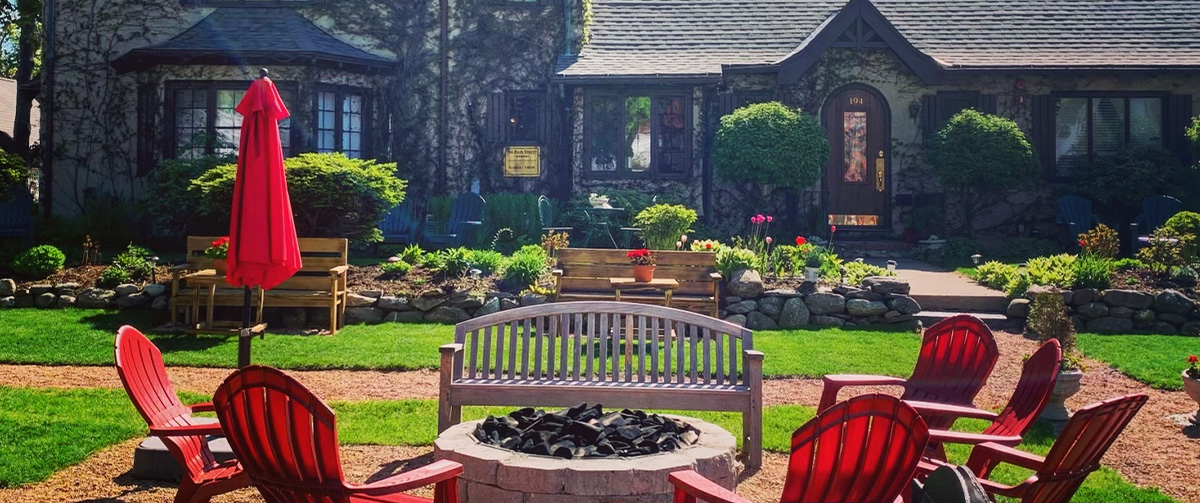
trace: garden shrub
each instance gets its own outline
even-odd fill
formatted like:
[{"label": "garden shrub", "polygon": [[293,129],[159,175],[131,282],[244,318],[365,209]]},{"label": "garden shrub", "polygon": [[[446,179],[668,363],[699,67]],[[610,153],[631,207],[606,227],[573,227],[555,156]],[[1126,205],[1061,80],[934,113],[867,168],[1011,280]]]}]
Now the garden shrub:
[{"label": "garden shrub", "polygon": [[424,253],[420,246],[415,244],[410,244],[404,248],[402,252],[398,256],[401,260],[411,264],[418,264]]},{"label": "garden shrub", "polygon": [[1061,246],[1052,240],[1040,238],[1026,237],[1008,238],[999,249],[997,255],[1000,258],[1018,262],[1025,261],[1032,257],[1044,256],[1057,254],[1063,251]]},{"label": "garden shrub", "polygon": [[658,250],[674,250],[681,237],[689,231],[690,227],[698,218],[696,212],[681,205],[656,204],[648,207],[637,214],[633,222],[635,226],[640,227],[644,242],[647,248]]},{"label": "garden shrub", "polygon": [[852,285],[859,285],[863,279],[870,276],[895,276],[895,272],[889,272],[886,268],[865,263],[860,263],[856,261],[845,262],[844,267],[846,271],[847,284]]},{"label": "garden shrub", "polygon": [[1126,221],[1141,211],[1141,201],[1147,197],[1164,194],[1176,196],[1186,200],[1189,195],[1194,195],[1197,176],[1197,168],[1181,164],[1175,153],[1159,147],[1140,147],[1125,150],[1112,155],[1098,156],[1094,161],[1081,164],[1075,171],[1087,175],[1074,177],[1074,192],[1093,201],[1094,207],[1103,219],[1110,221]]},{"label": "garden shrub", "polygon": [[[137,203],[143,208],[156,232],[168,236],[183,236],[195,234],[226,234],[229,228],[227,218],[217,221],[213,219],[197,218],[203,205],[203,194],[199,191],[191,189],[191,181],[198,178],[214,168],[236,162],[236,158],[229,156],[206,156],[195,159],[169,159],[154,168],[146,177],[145,196]],[[226,207],[224,211],[228,213],[230,208]]]},{"label": "garden shrub", "polygon": [[449,276],[459,277],[464,275],[471,269],[470,256],[470,250],[462,247],[441,250],[438,254],[440,255],[441,271]]},{"label": "garden shrub", "polygon": [[1113,261],[1113,269],[1116,270],[1125,271],[1143,269],[1147,267],[1141,260],[1134,258],[1121,258]]},{"label": "garden shrub", "polygon": [[832,251],[826,250],[820,254],[821,264],[819,269],[820,277],[830,281],[840,281],[841,271],[844,261],[842,258]]},{"label": "garden shrub", "polygon": [[1194,268],[1190,266],[1178,266],[1171,269],[1171,279],[1177,283],[1186,286],[1194,286],[1197,284],[1198,274]]},{"label": "garden shrub", "polygon": [[[511,243],[506,247],[500,242],[501,247],[510,250],[523,245],[537,243],[541,235],[542,226],[538,215],[538,194],[522,194],[494,193],[486,196],[486,204],[484,208],[482,228],[475,235],[479,241],[476,245],[484,245],[502,229],[508,229],[511,233]],[[498,243],[493,243],[494,248]]]},{"label": "garden shrub", "polygon": [[1012,275],[1008,283],[1004,287],[1004,291],[1007,297],[1011,299],[1024,295],[1033,284],[1029,274],[1019,271]]},{"label": "garden shrub", "polygon": [[549,258],[544,249],[535,245],[525,245],[512,254],[504,268],[504,280],[507,284],[520,288],[524,288],[537,283],[543,275],[549,271]]},{"label": "garden shrub", "polygon": [[763,186],[791,189],[805,189],[817,183],[830,151],[826,133],[815,116],[792,109],[778,102],[747,105],[722,118],[713,143],[713,161],[719,176],[743,185],[744,203],[751,208],[764,202],[769,209],[774,195],[759,192]]},{"label": "garden shrub", "polygon": [[1107,289],[1111,286],[1112,278],[1112,260],[1103,256],[1091,253],[1083,253],[1077,257],[1074,263],[1074,281],[1072,287],[1077,289],[1082,288]]},{"label": "garden shrub", "polygon": [[761,266],[761,262],[758,256],[752,251],[744,248],[736,247],[726,247],[718,251],[715,258],[717,271],[727,279],[731,277],[734,272],[741,270],[759,270]]},{"label": "garden shrub", "polygon": [[19,156],[2,151],[0,151],[0,202],[7,201],[9,197],[8,192],[9,188],[24,184],[29,180],[29,170],[23,159]]},{"label": "garden shrub", "polygon": [[704,239],[706,240],[691,240],[690,247],[692,251],[718,252],[725,246],[717,240]]},{"label": "garden shrub", "polygon": [[431,272],[441,272],[444,266],[443,259],[444,258],[439,252],[427,252],[422,254],[414,265],[418,266]]},{"label": "garden shrub", "polygon": [[471,267],[479,270],[482,275],[487,276],[492,274],[502,269],[505,258],[502,253],[492,250],[470,250],[468,258]]},{"label": "garden shrub", "polygon": [[[1164,223],[1163,227],[1173,234],[1182,235],[1200,236],[1200,213],[1188,211],[1181,211],[1170,218]],[[1194,239],[1189,245],[1184,247],[1182,251],[1184,260],[1193,264],[1200,255],[1197,244]]]},{"label": "garden shrub", "polygon": [[154,265],[149,259],[154,254],[145,248],[130,244],[126,250],[115,256],[112,262],[112,267],[126,271],[132,280],[143,280],[151,277]]},{"label": "garden shrub", "polygon": [[1033,284],[1063,288],[1070,288],[1075,282],[1074,274],[1075,270],[1074,265],[1077,257],[1067,254],[1060,254],[1043,257],[1036,257],[1029,260],[1027,264],[1029,279]]},{"label": "garden shrub", "polygon": [[976,268],[976,281],[980,284],[994,289],[1003,290],[1017,274],[1019,269],[1015,266],[996,261],[987,261]]},{"label": "garden shrub", "polygon": [[1152,233],[1148,244],[1137,252],[1137,258],[1143,262],[1152,270],[1159,273],[1166,273],[1173,267],[1187,265],[1185,250],[1193,246],[1196,236],[1191,234],[1176,234],[1166,227],[1162,227]]},{"label": "garden shrub", "polygon": [[1101,223],[1092,229],[1079,235],[1079,245],[1085,254],[1097,255],[1103,258],[1111,259],[1117,256],[1119,249],[1119,240],[1116,231]]},{"label": "garden shrub", "polygon": [[1061,346],[1063,358],[1060,368],[1065,371],[1080,368],[1075,352],[1075,327],[1073,321],[1066,311],[1062,295],[1057,292],[1041,292],[1033,297],[1027,323],[1027,328],[1037,334],[1041,341],[1057,339]]},{"label": "garden shrub", "polygon": [[965,266],[969,266],[974,263],[970,256],[981,253],[982,247],[979,243],[972,239],[960,237],[952,237],[947,239],[942,249],[942,265],[952,269]]},{"label": "garden shrub", "polygon": [[62,269],[65,264],[66,258],[62,251],[51,245],[40,245],[29,249],[17,256],[11,266],[13,271],[28,278],[39,279],[45,278]]},{"label": "garden shrub", "polygon": [[[396,163],[381,164],[373,160],[351,159],[340,153],[305,153],[285,160],[290,198],[298,235],[308,237],[340,237],[371,243],[379,242],[383,237],[377,226],[379,221],[404,198],[406,182],[395,176]],[[190,190],[200,194],[200,213],[211,218],[218,218],[228,223],[237,164],[226,164],[211,169],[192,181]]]},{"label": "garden shrub", "polygon": [[409,273],[413,266],[409,263],[401,260],[399,261],[382,263],[381,266],[382,271],[386,274],[391,274],[401,276],[403,276]]},{"label": "garden shrub", "polygon": [[974,218],[994,201],[998,195],[1032,181],[1036,177],[1038,166],[1032,147],[1023,132],[1013,120],[989,114],[983,114],[973,109],[966,109],[953,116],[949,121],[932,139],[926,150],[935,175],[947,190],[956,193],[961,209],[966,236],[974,236]]},{"label": "garden shrub", "polygon": [[127,270],[115,266],[111,266],[102,271],[97,281],[97,285],[101,287],[110,289],[122,284],[132,283],[133,279]]}]

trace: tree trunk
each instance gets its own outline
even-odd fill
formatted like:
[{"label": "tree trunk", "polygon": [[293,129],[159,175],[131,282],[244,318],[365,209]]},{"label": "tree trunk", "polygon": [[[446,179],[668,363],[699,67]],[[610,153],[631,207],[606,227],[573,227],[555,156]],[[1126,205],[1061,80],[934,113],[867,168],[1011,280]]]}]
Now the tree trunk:
[{"label": "tree trunk", "polygon": [[32,85],[34,66],[34,55],[36,51],[38,18],[40,10],[37,0],[18,0],[18,10],[20,14],[20,34],[18,44],[18,67],[15,75],[18,89],[13,133],[13,139],[19,155],[28,163],[30,160],[31,112],[33,100],[37,93],[36,87]]}]

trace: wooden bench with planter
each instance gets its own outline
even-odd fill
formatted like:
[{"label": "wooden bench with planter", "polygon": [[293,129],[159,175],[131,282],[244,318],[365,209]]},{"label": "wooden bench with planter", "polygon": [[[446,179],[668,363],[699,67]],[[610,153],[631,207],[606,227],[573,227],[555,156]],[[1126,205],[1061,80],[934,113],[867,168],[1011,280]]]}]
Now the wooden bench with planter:
[{"label": "wooden bench with planter", "polygon": [[[343,238],[299,238],[298,242],[304,267],[293,276],[274,288],[262,294],[262,302],[254,302],[258,307],[260,320],[262,307],[312,307],[329,309],[329,332],[334,335],[344,323],[347,293],[348,241]],[[172,284],[170,306],[172,324],[177,322],[178,311],[181,306],[190,306],[195,300],[195,287],[188,284],[188,279],[214,275],[213,261],[203,253],[218,236],[189,236],[187,243],[187,263],[172,267]],[[216,289],[212,295],[199,296],[198,302],[206,306],[243,306],[243,289],[226,286]],[[198,320],[192,319],[193,325]]]},{"label": "wooden bench with planter", "polygon": [[[633,268],[625,250],[576,248],[559,249],[556,254],[558,264],[554,272],[556,301],[582,301],[615,300],[611,277],[633,277]],[[679,284],[673,290],[670,301],[672,307],[717,317],[719,309],[721,275],[716,272],[715,253],[684,251],[653,251],[657,263],[654,274],[655,278],[676,280]],[[623,291],[620,301],[648,304],[663,304],[667,299],[661,291],[654,290],[646,292]]]},{"label": "wooden bench with planter", "polygon": [[584,401],[611,409],[631,408],[741,412],[743,419],[743,444],[748,466],[761,466],[762,406],[762,353],[753,349],[752,330],[700,314],[665,307],[621,302],[594,301],[552,303],[511,309],[456,324],[454,343],[440,346],[439,433],[460,422],[462,405],[492,405],[568,407]]}]

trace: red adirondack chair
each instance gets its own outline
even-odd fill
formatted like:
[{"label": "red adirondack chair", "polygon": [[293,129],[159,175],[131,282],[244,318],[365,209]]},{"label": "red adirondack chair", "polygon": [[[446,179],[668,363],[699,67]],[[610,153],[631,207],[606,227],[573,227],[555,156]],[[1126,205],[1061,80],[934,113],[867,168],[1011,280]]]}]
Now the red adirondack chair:
[{"label": "red adirondack chair", "polygon": [[[791,454],[781,502],[788,503],[886,503],[902,501],[901,494],[908,490],[917,464],[929,438],[928,430],[920,416],[913,408],[893,397],[880,394],[869,394],[853,398],[825,410],[793,433]],[[675,487],[675,503],[696,503],[700,501],[715,503],[750,503],[750,501],[706,479],[695,471],[686,470],[669,474],[669,480]]]},{"label": "red adirondack chair", "polygon": [[930,456],[945,460],[942,443],[980,444],[988,441],[1008,446],[1016,446],[1021,442],[1024,435],[1034,424],[1047,403],[1054,388],[1062,359],[1062,353],[1059,341],[1052,339],[1045,343],[1024,363],[1022,373],[1013,394],[1004,409],[998,414],[977,408],[916,401],[906,401],[926,419],[937,416],[954,417],[965,417],[993,420],[991,424],[981,433],[972,433],[942,430],[931,430]]},{"label": "red adirondack chair", "polygon": [[[1067,423],[1045,458],[996,443],[983,443],[973,448],[966,466],[979,477],[984,488],[989,494],[1021,499],[1021,503],[1068,503],[1088,475],[1099,468],[1101,458],[1149,398],[1143,394],[1133,394],[1096,403],[1078,410]],[[999,463],[1007,463],[1035,471],[1028,479],[1014,486],[1007,486],[985,479]],[[936,463],[922,462],[919,472],[923,476],[936,467]]]},{"label": "red adirondack chair", "polygon": [[391,503],[427,503],[432,500],[401,493],[435,483],[433,503],[458,503],[458,477],[463,471],[462,464],[445,460],[368,484],[358,485],[345,482],[339,456],[335,413],[326,403],[293,378],[274,368],[259,366],[248,366],[232,373],[217,390],[214,396],[215,409],[234,453],[240,459],[251,480],[268,503],[299,503],[303,502],[344,503],[386,502]]},{"label": "red adirondack chair", "polygon": [[[900,399],[960,406],[973,406],[973,400],[985,383],[995,365],[999,353],[991,330],[978,318],[968,315],[956,315],[938,322],[925,331],[921,348],[912,376],[907,379],[887,376],[865,375],[824,375],[824,387],[818,410],[825,410],[836,403],[838,391],[847,386],[897,385],[905,388]],[[947,430],[955,418],[935,416],[924,418],[930,429]]]},{"label": "red adirondack chair", "polygon": [[151,434],[161,437],[168,450],[183,468],[184,474],[174,501],[178,503],[207,503],[211,497],[250,485],[250,481],[235,459],[217,463],[208,445],[206,436],[223,434],[219,424],[198,422],[190,415],[194,412],[213,411],[212,404],[206,403],[189,406],[183,404],[175,393],[166,373],[160,350],[134,327],[124,326],[119,329],[115,344],[116,367],[124,387],[135,407],[149,426]]}]

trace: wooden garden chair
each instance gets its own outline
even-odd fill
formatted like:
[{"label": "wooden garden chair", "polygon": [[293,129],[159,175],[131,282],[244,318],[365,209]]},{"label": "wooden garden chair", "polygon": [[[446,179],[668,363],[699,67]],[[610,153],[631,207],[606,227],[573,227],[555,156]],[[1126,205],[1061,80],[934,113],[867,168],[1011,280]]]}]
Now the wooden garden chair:
[{"label": "wooden garden chair", "polygon": [[248,486],[251,482],[236,460],[217,462],[208,446],[207,436],[223,434],[219,424],[197,422],[191,413],[214,411],[211,402],[188,406],[180,401],[167,377],[160,350],[134,327],[124,326],[119,329],[115,344],[116,366],[121,380],[135,407],[149,426],[151,434],[160,437],[170,453],[183,469],[184,473],[174,503],[207,503],[211,497]]},{"label": "wooden garden chair", "polygon": [[421,223],[422,214],[420,206],[411,199],[407,199],[395,207],[380,221],[379,228],[383,236],[383,241],[376,244],[376,250],[379,244],[417,244]]},{"label": "wooden garden chair", "polygon": [[459,196],[453,203],[449,219],[445,222],[430,222],[426,223],[422,238],[423,242],[433,248],[442,248],[468,245],[475,232],[482,226],[485,202],[484,198],[477,193],[467,192]]},{"label": "wooden garden chair", "polygon": [[[394,503],[458,503],[458,478],[463,472],[462,464],[443,460],[375,482],[361,485],[347,483],[344,479],[339,453],[335,413],[326,403],[293,378],[274,368],[259,366],[250,366],[233,372],[217,390],[214,396],[214,405],[233,452],[237,455],[253,483],[268,503],[297,503],[304,502],[349,503],[383,502]],[[432,500],[403,493],[434,484],[434,496]]]},{"label": "wooden garden chair", "polygon": [[[1045,458],[992,442],[983,443],[973,448],[966,466],[977,475],[985,490],[992,496],[999,495],[1017,499],[1022,503],[1068,503],[1088,475],[1100,467],[1100,460],[1119,435],[1148,400],[1148,395],[1133,394],[1096,403],[1078,410],[1067,423]],[[1019,484],[1010,487],[985,479],[999,463],[1007,463],[1036,472]],[[922,462],[918,473],[924,477],[940,463]]]},{"label": "wooden garden chair", "polygon": [[1136,216],[1131,225],[1131,251],[1135,253],[1147,244],[1142,239],[1147,238],[1166,223],[1166,221],[1182,209],[1182,201],[1170,196],[1160,195],[1146,198],[1142,201],[1142,213]]},{"label": "wooden garden chair", "polygon": [[[886,376],[864,375],[827,375],[823,377],[824,387],[818,410],[824,410],[834,405],[839,389],[848,386],[871,386],[894,385],[904,388],[901,399],[958,406],[973,407],[973,400],[986,382],[998,359],[998,350],[991,330],[978,318],[968,315],[956,315],[938,322],[925,331],[921,348],[913,373],[908,379]],[[933,416],[925,418],[930,429],[946,430],[954,423],[954,417]]]},{"label": "wooden garden chair", "polygon": [[932,430],[929,455],[937,459],[945,460],[942,443],[955,443],[976,445],[988,442],[1014,447],[1020,443],[1023,437],[1032,427],[1048,402],[1055,385],[1062,358],[1062,353],[1059,341],[1052,339],[1043,344],[1024,364],[1019,380],[1011,397],[1004,409],[997,413],[970,407],[948,405],[928,402],[908,401],[924,418],[939,416],[972,418],[991,420],[991,424],[980,433],[972,433],[943,430]]},{"label": "wooden garden chair", "polygon": [[[925,449],[929,436],[925,423],[914,409],[896,398],[879,394],[870,394],[856,397],[825,410],[793,433],[791,452],[781,502],[828,503],[886,503],[902,501],[901,494],[908,491],[921,454]],[[669,473],[669,480],[675,487],[675,502],[750,503],[748,499],[743,498],[691,470]]]},{"label": "wooden garden chair", "polygon": [[1078,195],[1065,195],[1058,198],[1057,202],[1058,212],[1055,223],[1066,226],[1069,236],[1069,241],[1073,243],[1077,241],[1080,234],[1089,231],[1102,222],[1093,212],[1093,206],[1091,201]]}]

